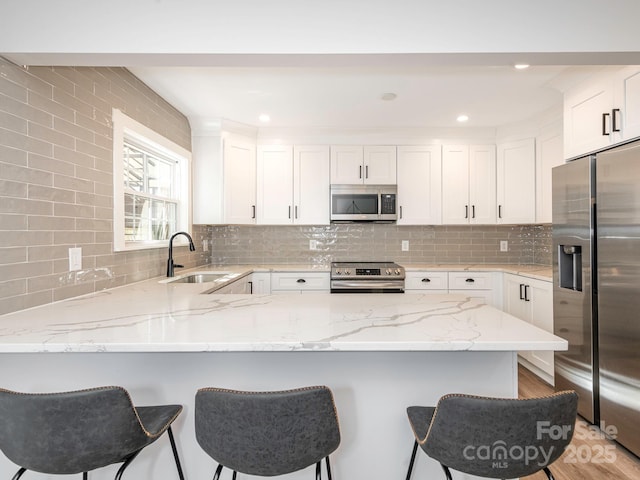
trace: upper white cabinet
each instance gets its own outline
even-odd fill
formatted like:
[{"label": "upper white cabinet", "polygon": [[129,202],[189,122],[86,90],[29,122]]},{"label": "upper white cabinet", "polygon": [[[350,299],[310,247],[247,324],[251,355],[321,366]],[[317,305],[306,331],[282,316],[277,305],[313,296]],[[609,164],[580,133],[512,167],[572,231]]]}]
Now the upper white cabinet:
[{"label": "upper white cabinet", "polygon": [[401,225],[435,225],[441,223],[442,216],[441,201],[442,193],[441,170],[441,145],[425,145],[423,146],[398,146],[397,151],[397,173],[399,213],[397,223]]},{"label": "upper white cabinet", "polygon": [[557,128],[545,132],[536,138],[536,223],[552,223],[552,168],[564,162],[562,133],[561,128]]},{"label": "upper white cabinet", "polygon": [[396,146],[331,146],[331,184],[367,184],[392,185],[396,184]]},{"label": "upper white cabinet", "polygon": [[285,225],[294,224],[316,225],[329,224],[329,146],[287,146],[275,145],[258,147],[257,224]]},{"label": "upper white cabinet", "polygon": [[535,223],[536,200],[535,195],[536,182],[535,143],[534,138],[522,140],[498,145],[497,166],[497,224],[520,224]]},{"label": "upper white cabinet", "polygon": [[625,140],[640,136],[640,66],[629,66],[614,72],[605,72],[591,78],[565,94],[564,105],[564,151],[566,159],[581,156],[601,149]]},{"label": "upper white cabinet", "polygon": [[223,169],[224,183],[223,187],[224,197],[224,223],[235,224],[256,224],[256,148],[254,144],[245,141],[227,137],[223,141]]},{"label": "upper white cabinet", "polygon": [[494,224],[496,220],[496,151],[494,145],[444,145],[443,149],[442,172],[443,195],[442,200],[442,219],[444,224]]}]

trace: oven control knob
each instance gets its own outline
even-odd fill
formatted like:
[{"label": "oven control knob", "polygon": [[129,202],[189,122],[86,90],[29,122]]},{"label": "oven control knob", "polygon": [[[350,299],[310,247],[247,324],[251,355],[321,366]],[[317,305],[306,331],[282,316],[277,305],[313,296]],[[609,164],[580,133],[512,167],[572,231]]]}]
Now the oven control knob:
[{"label": "oven control knob", "polygon": [[347,269],[344,273],[347,275],[350,275],[351,273],[351,271]]},{"label": "oven control knob", "polygon": [[337,269],[336,272],[337,275],[340,275],[341,273],[340,269]]}]

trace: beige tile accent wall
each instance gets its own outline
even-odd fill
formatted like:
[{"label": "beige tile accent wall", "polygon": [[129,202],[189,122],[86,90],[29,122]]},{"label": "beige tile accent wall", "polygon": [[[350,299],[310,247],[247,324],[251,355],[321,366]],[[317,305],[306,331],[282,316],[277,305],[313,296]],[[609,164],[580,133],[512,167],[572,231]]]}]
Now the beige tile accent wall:
[{"label": "beige tile accent wall", "polygon": [[[5,313],[162,275],[166,270],[166,248],[124,253],[112,253],[112,108],[116,108],[191,151],[191,134],[189,120],[124,68],[31,67],[23,69],[0,58],[0,314]],[[185,246],[176,249],[176,261],[191,267],[209,262],[210,254],[202,252],[202,240],[211,236],[208,227],[196,227],[192,233],[198,249],[192,255]],[[68,247],[83,248],[83,269],[78,272],[68,272]]]},{"label": "beige tile accent wall", "polygon": [[[551,264],[551,229],[549,225],[503,226],[399,226],[391,224],[335,224],[328,226],[227,226],[211,227],[212,239],[212,262],[220,264],[233,264],[296,263],[325,265],[333,261],[356,260],[391,260],[399,262],[438,264],[485,263],[494,264]],[[499,252],[499,240],[508,240],[509,252]],[[312,239],[318,241],[318,251],[309,251],[309,243]],[[401,240],[409,240],[409,251],[401,251]]]}]

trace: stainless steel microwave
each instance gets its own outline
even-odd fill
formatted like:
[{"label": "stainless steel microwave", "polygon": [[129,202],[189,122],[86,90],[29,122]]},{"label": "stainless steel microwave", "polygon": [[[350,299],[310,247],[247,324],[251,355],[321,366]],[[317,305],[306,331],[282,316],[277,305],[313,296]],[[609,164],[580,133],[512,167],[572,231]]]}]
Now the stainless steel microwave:
[{"label": "stainless steel microwave", "polygon": [[358,221],[383,222],[392,222],[397,220],[397,187],[393,185],[331,185],[331,214],[330,218],[332,222],[354,222]]}]

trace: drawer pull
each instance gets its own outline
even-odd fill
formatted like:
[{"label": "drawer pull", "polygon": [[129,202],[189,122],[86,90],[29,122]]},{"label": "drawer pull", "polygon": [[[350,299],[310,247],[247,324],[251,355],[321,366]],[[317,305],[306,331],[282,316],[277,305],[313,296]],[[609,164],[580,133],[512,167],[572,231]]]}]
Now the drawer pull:
[{"label": "drawer pull", "polygon": [[428,278],[423,278],[421,281],[425,283],[429,283],[432,281]]},{"label": "drawer pull", "polygon": [[473,283],[476,281],[472,278],[468,278],[464,281],[467,283]]},{"label": "drawer pull", "polygon": [[306,283],[306,280],[302,278],[301,278],[297,280],[297,283]]}]

